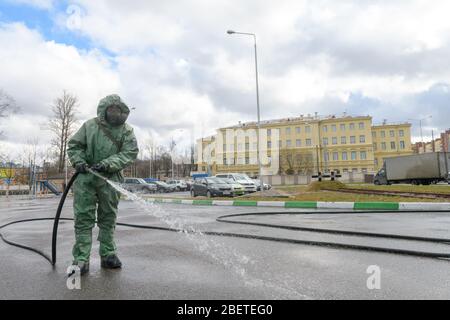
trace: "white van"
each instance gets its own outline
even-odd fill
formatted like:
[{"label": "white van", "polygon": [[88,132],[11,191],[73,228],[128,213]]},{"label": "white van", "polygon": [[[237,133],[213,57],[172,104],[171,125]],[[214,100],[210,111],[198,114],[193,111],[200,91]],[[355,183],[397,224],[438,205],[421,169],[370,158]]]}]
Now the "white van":
[{"label": "white van", "polygon": [[243,186],[245,188],[245,192],[248,193],[256,192],[257,190],[256,184],[245,174],[241,173],[223,173],[219,174],[216,174],[216,177],[219,178],[231,179]]}]

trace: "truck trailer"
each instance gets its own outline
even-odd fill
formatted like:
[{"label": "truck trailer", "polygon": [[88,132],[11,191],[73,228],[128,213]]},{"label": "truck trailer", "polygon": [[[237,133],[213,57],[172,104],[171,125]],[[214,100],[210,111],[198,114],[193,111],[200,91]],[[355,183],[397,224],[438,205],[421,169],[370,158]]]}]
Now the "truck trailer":
[{"label": "truck trailer", "polygon": [[442,181],[449,182],[450,176],[450,153],[444,152],[436,152],[432,153],[427,153],[395,157],[385,159],[383,166],[375,176],[374,180],[374,184],[381,185],[387,185],[396,183],[419,184],[428,185],[433,183],[437,183]]}]

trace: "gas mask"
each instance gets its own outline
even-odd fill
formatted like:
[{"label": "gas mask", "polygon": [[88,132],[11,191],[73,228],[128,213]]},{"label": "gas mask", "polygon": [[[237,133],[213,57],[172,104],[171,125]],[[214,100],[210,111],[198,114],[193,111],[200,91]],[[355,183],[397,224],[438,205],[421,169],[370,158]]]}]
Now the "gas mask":
[{"label": "gas mask", "polygon": [[122,112],[121,108],[115,105],[114,105],[107,108],[105,114],[105,119],[109,125],[114,126],[118,126],[123,125],[126,121],[128,117],[129,113],[127,112]]}]

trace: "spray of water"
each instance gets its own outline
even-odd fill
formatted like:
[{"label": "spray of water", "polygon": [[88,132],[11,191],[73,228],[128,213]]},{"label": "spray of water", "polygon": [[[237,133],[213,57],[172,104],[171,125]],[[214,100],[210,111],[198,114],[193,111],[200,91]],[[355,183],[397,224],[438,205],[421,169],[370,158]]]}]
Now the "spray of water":
[{"label": "spray of water", "polygon": [[104,180],[116,190],[126,197],[127,200],[131,200],[147,213],[157,218],[171,228],[179,230],[193,244],[196,249],[210,257],[222,265],[231,270],[242,278],[246,286],[251,287],[264,287],[268,288],[275,298],[295,298],[308,299],[310,298],[300,293],[291,287],[287,281],[283,281],[283,286],[258,279],[248,274],[246,267],[249,265],[255,265],[255,261],[244,255],[238,252],[232,247],[226,246],[209,236],[205,236],[201,231],[196,229],[188,220],[168,213],[155,203],[148,201],[125,189],[118,183],[109,180],[92,170],[91,173]]}]

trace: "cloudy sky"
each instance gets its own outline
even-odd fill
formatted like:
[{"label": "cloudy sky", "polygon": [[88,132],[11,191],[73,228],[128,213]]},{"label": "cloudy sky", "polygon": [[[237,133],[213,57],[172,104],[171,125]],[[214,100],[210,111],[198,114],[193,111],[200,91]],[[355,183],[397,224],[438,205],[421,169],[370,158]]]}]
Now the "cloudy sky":
[{"label": "cloudy sky", "polygon": [[[83,121],[95,116],[98,100],[107,94],[118,93],[135,109],[129,119],[142,143],[151,135],[161,144],[167,144],[172,136],[181,148],[195,138],[213,133],[215,128],[256,119],[256,110],[253,44],[251,37],[225,34],[228,29],[257,33],[262,119],[269,119],[317,112],[322,115],[349,113],[355,115],[373,115],[374,123],[403,121],[433,116],[424,122],[424,136],[449,128],[450,110],[450,2],[446,0],[277,0],[167,0],[95,0],[54,1],[50,0],[0,0],[0,88],[14,97],[22,112],[0,123],[0,131],[7,132],[0,142],[2,150],[16,150],[31,137],[38,137],[41,144],[49,143],[51,133],[42,129],[50,115],[52,102],[64,89],[78,96],[80,104],[79,120]],[[420,140],[418,121],[412,121],[414,140]]]}]

